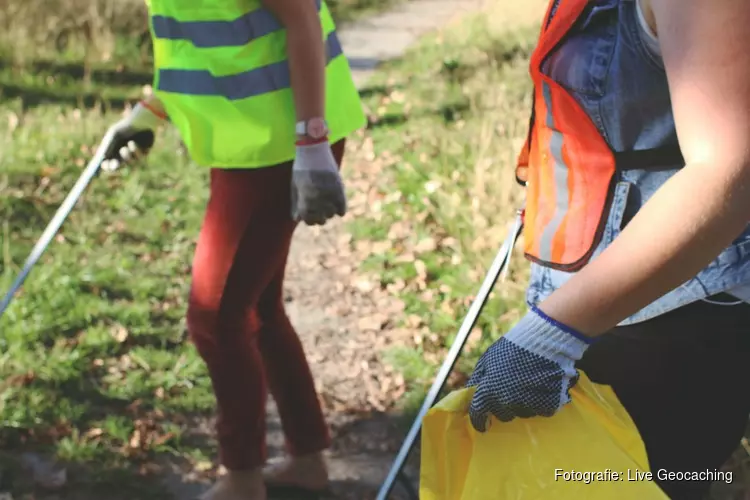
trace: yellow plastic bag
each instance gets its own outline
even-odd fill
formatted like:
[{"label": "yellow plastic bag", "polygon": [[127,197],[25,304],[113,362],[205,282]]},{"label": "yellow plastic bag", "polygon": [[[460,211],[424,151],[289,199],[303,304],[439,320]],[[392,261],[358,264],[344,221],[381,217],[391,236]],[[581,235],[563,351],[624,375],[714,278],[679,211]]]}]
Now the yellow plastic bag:
[{"label": "yellow plastic bag", "polygon": [[420,500],[535,500],[539,499],[570,500],[660,500],[668,498],[651,479],[645,449],[634,424],[610,387],[594,384],[582,372],[580,381],[571,392],[572,401],[551,418],[516,419],[508,424],[493,419],[487,432],[483,434],[476,432],[470,424],[467,412],[474,389],[464,389],[451,393],[430,410],[423,421],[420,484]]}]

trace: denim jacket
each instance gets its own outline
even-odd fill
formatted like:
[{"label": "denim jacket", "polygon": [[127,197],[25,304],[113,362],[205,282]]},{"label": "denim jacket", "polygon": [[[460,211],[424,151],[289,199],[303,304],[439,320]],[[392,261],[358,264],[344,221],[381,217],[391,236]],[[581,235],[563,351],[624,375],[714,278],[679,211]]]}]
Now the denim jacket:
[{"label": "denim jacket", "polygon": [[[648,39],[639,24],[636,0],[592,0],[572,31],[561,45],[544,62],[542,70],[569,91],[588,114],[613,151],[648,149],[678,143],[666,75],[662,61],[654,50],[649,50]],[[730,293],[744,300],[750,299],[745,290],[750,289],[750,227],[709,265],[687,282],[625,320],[621,325],[644,321],[690,303],[723,292]],[[619,172],[603,236],[592,258],[596,258],[619,234],[627,223],[640,208],[682,165],[666,165],[666,169],[657,171],[631,170]],[[532,263],[527,299],[530,304],[538,304],[566,281],[573,274],[555,270]]]}]

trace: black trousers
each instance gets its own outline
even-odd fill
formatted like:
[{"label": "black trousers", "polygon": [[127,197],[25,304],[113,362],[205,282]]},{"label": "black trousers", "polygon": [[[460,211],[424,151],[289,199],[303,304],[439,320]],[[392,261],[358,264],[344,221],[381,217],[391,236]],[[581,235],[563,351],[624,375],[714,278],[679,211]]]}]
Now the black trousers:
[{"label": "black trousers", "polygon": [[[750,304],[718,305],[703,302],[697,302],[640,324],[616,328],[590,347],[578,366],[594,382],[611,386],[634,421],[645,444],[650,466],[655,478],[659,470],[674,472],[714,471],[723,465],[739,444],[747,425],[750,410]],[[672,500],[698,500],[704,498],[711,485],[711,481],[656,481]]]}]

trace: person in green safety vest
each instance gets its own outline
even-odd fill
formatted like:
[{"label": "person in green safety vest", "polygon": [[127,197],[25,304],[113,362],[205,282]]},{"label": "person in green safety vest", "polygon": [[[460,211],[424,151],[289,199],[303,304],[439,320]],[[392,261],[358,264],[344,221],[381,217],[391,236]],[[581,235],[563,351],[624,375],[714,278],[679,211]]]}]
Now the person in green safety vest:
[{"label": "person in green safety vest", "polygon": [[[147,152],[154,143],[155,129],[168,120],[177,128],[194,163],[210,168],[210,195],[194,258],[187,317],[188,331],[210,374],[218,406],[217,431],[221,462],[229,472],[201,497],[205,500],[265,499],[271,485],[320,491],[327,487],[328,475],[322,453],[330,444],[330,437],[301,343],[284,310],[283,280],[293,232],[300,221],[317,226],[346,213],[346,197],[339,171],[347,136],[366,125],[366,118],[328,8],[323,0],[147,0],[155,63],[154,93],[134,107],[130,114],[110,128],[104,140],[108,153],[103,168],[111,170]],[[277,403],[287,443],[289,458],[273,468],[266,467],[265,412],[268,389]]]}]

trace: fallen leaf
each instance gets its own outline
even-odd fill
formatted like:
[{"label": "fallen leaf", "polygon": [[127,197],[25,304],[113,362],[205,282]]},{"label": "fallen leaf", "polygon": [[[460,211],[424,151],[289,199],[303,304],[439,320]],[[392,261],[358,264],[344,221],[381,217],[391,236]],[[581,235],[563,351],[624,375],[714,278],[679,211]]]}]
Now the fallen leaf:
[{"label": "fallen leaf", "polygon": [[117,324],[112,331],[112,335],[118,343],[123,343],[129,338],[129,332],[124,326]]},{"label": "fallen leaf", "polygon": [[413,314],[409,314],[411,315],[408,315],[405,321],[406,325],[409,327],[415,328],[421,326],[423,321],[421,317]]},{"label": "fallen leaf", "polygon": [[103,434],[103,430],[100,428],[92,428],[87,431],[84,435],[84,437],[91,439],[99,437]]},{"label": "fallen leaf", "polygon": [[354,285],[356,289],[360,291],[360,292],[367,293],[371,291],[375,288],[375,286],[371,281],[363,279],[357,281]]},{"label": "fallen leaf", "polygon": [[195,470],[201,472],[205,472],[211,470],[213,467],[213,463],[209,461],[199,461],[192,465],[193,466]]},{"label": "fallen leaf", "polygon": [[12,132],[18,127],[20,123],[20,119],[18,115],[16,113],[10,112],[8,115],[8,128],[10,132]]},{"label": "fallen leaf", "polygon": [[437,249],[437,243],[434,238],[428,237],[421,240],[415,245],[414,250],[417,253],[424,253],[431,252]]},{"label": "fallen leaf", "polygon": [[130,448],[136,449],[141,447],[142,443],[142,438],[140,430],[136,429],[131,436],[131,437],[128,444]]},{"label": "fallen leaf", "polygon": [[474,327],[467,338],[466,342],[466,346],[470,349],[477,347],[480,343],[482,338],[482,329],[478,327]]},{"label": "fallen leaf", "polygon": [[358,321],[358,326],[361,331],[380,331],[386,322],[388,318],[383,315],[377,314],[378,315],[367,316],[361,317]]},{"label": "fallen leaf", "polygon": [[[424,186],[426,191],[431,194],[435,192],[441,187],[441,183],[439,181],[431,180],[433,181],[428,181]],[[420,161],[424,155],[425,159],[421,161],[426,162],[426,156],[426,155],[423,154],[423,156],[420,156]]]}]

